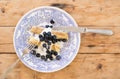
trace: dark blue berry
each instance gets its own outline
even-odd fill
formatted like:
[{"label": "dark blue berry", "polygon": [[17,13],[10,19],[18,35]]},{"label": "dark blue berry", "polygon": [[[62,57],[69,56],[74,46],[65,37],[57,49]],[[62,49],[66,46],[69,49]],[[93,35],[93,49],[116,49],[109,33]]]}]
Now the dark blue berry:
[{"label": "dark blue berry", "polygon": [[57,42],[57,39],[54,40]]},{"label": "dark blue berry", "polygon": [[54,54],[54,50],[51,50],[51,53]]},{"label": "dark blue berry", "polygon": [[61,39],[57,39],[57,41],[61,41]]},{"label": "dark blue berry", "polygon": [[55,51],[53,50],[52,50],[51,49],[51,53],[56,56],[59,54]]},{"label": "dark blue berry", "polygon": [[30,53],[34,55],[36,55],[36,51],[35,50],[31,50]]},{"label": "dark blue berry", "polygon": [[56,35],[53,35],[52,38],[53,40],[56,39]]},{"label": "dark blue berry", "polygon": [[66,39],[62,39],[63,42],[66,42],[68,40]]},{"label": "dark blue berry", "polygon": [[56,57],[56,60],[60,60],[61,58],[60,54],[59,56],[58,54]]},{"label": "dark blue berry", "polygon": [[51,52],[47,49],[46,53],[49,54]]},{"label": "dark blue berry", "polygon": [[55,44],[57,42],[54,40],[52,40],[52,43]]},{"label": "dark blue berry", "polygon": [[45,56],[43,55],[42,54],[41,59],[45,60]]},{"label": "dark blue berry", "polygon": [[57,40],[55,39],[53,40],[52,41],[53,44],[57,42]]},{"label": "dark blue berry", "polygon": [[51,56],[48,58],[51,60],[53,60],[53,57]]},{"label": "dark blue berry", "polygon": [[43,32],[44,37],[46,34],[46,32]]},{"label": "dark blue berry", "polygon": [[50,36],[46,39],[51,40],[52,40],[52,36]]},{"label": "dark blue berry", "polygon": [[38,53],[37,52],[36,57],[40,57],[40,54]]},{"label": "dark blue berry", "polygon": [[53,19],[51,19],[50,22],[52,24],[54,24],[55,23]]},{"label": "dark blue berry", "polygon": [[33,48],[37,49],[39,47],[37,45]]},{"label": "dark blue berry", "polygon": [[43,37],[40,33],[39,38]]},{"label": "dark blue berry", "polygon": [[40,41],[44,41],[45,40],[43,36],[42,38],[41,36]]},{"label": "dark blue berry", "polygon": [[46,43],[49,45],[51,45],[51,42],[49,41]]},{"label": "dark blue berry", "polygon": [[48,25],[44,26],[47,28],[50,26]]},{"label": "dark blue berry", "polygon": [[49,55],[51,55],[51,57],[53,53],[50,51]]},{"label": "dark blue berry", "polygon": [[55,50],[53,53],[56,57],[58,54]]},{"label": "dark blue berry", "polygon": [[48,39],[46,37],[44,41],[47,43],[48,41]]},{"label": "dark blue berry", "polygon": [[51,32],[46,33],[49,35],[47,36],[51,36]]},{"label": "dark blue berry", "polygon": [[51,26],[48,27],[53,28],[52,24]]},{"label": "dark blue berry", "polygon": [[50,58],[50,55],[48,54],[47,53],[46,58]]},{"label": "dark blue berry", "polygon": [[42,46],[46,48],[47,46],[45,42]]},{"label": "dark blue berry", "polygon": [[40,41],[44,41],[44,38],[41,34],[39,35]]},{"label": "dark blue berry", "polygon": [[43,36],[48,39],[49,35],[47,33]]},{"label": "dark blue berry", "polygon": [[47,49],[50,49],[50,45],[49,44]]}]

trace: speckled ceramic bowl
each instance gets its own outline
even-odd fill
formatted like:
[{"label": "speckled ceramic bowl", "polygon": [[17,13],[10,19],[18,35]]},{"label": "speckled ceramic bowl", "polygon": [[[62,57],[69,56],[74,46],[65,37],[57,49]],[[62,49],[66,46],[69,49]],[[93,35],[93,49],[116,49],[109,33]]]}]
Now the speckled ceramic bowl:
[{"label": "speckled ceramic bowl", "polygon": [[57,26],[73,26],[77,27],[77,24],[73,18],[66,12],[58,8],[48,6],[44,6],[42,7],[36,8],[30,11],[23,16],[18,23],[15,30],[14,35],[14,45],[16,52],[17,55],[24,64],[28,67],[36,71],[41,72],[52,72],[60,70],[64,68],[71,63],[76,56],[78,52],[80,44],[80,34],[78,33],[74,33],[70,32],[69,34],[69,38],[68,42],[64,44],[64,46],[61,50],[61,55],[62,59],[58,61],[59,60],[56,60],[48,62],[42,61],[38,58],[37,58],[34,56],[28,53],[29,54],[24,55],[24,57],[20,57],[22,56],[22,50],[26,47],[27,43],[26,42],[28,37],[30,36],[28,32],[27,32],[30,27],[33,26],[38,26],[43,23],[45,23],[43,22],[49,23],[51,19],[54,19],[55,21],[54,27]]}]

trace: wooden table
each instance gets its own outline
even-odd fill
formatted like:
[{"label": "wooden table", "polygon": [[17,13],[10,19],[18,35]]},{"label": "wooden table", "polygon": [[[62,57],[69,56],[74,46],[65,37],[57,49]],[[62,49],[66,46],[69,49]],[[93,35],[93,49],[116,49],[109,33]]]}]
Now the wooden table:
[{"label": "wooden table", "polygon": [[13,33],[16,25],[19,19],[28,11],[36,7],[47,5],[59,7],[65,10],[70,14],[71,14],[73,18],[77,21],[78,25],[90,27],[88,28],[99,28],[110,29],[114,31],[114,35],[110,36],[108,36],[97,34],[88,33],[86,34],[82,34],[81,45],[79,52],[77,56],[71,64],[65,68],[59,71],[52,73],[40,73],[32,70],[28,68],[23,64],[19,62],[12,72],[8,75],[6,79],[120,79],[120,0],[48,0],[50,1],[44,0],[0,0],[0,76],[7,67],[8,67],[18,58],[13,47]]}]

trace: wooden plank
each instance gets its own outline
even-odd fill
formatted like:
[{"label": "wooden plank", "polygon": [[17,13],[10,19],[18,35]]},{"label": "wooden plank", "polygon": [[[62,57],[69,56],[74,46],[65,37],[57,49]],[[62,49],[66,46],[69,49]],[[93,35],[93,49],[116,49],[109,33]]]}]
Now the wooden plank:
[{"label": "wooden plank", "polygon": [[[97,27],[96,28],[109,29],[113,30],[114,34],[114,35],[111,36],[107,36],[98,34],[94,34],[90,33],[82,34],[81,39],[82,37],[81,41],[81,45],[79,53],[120,53],[120,39],[119,41],[120,37],[120,27],[116,27],[112,26],[114,27]],[[14,27],[0,27],[0,37],[1,35],[0,40],[0,53],[15,53],[13,45],[13,37]],[[95,27],[89,27],[91,28],[95,28]]]},{"label": "wooden plank", "polygon": [[[16,67],[10,72],[12,73],[9,73],[6,79],[34,79],[34,76],[35,72],[30,70],[31,69],[29,69],[24,65],[20,62],[16,65]],[[2,73],[14,62],[19,58],[15,55],[17,54],[0,54],[0,77]]]},{"label": "wooden plank", "polygon": [[0,27],[0,44],[6,44],[13,43],[13,38],[14,32],[14,28],[10,27],[5,27],[7,28],[3,27]]},{"label": "wooden plank", "polygon": [[119,57],[119,55],[104,55],[106,54],[97,55],[89,54],[91,55],[87,54],[79,54],[73,62],[66,68],[60,71],[53,73],[47,74],[43,74],[39,73],[37,74],[37,78],[46,79],[50,78],[54,79],[58,78],[57,79],[67,78],[65,79],[110,79],[108,78],[114,79],[118,79],[120,78],[119,74],[120,70],[118,69],[120,66],[118,63],[120,62]]},{"label": "wooden plank", "polygon": [[[71,79],[120,79],[120,74],[119,76],[120,68],[120,54],[78,54],[74,61],[68,66],[65,68],[59,71],[52,73],[41,73],[33,71],[28,68],[21,63],[18,64],[13,71],[9,74],[8,79],[64,79],[62,78]],[[16,55],[14,54],[0,54],[0,73],[3,73],[3,71],[17,59]],[[15,76],[12,75],[17,75]],[[9,59],[9,63],[8,61]]]},{"label": "wooden plank", "polygon": [[52,0],[48,1],[38,0],[0,0],[0,26],[15,26],[20,18],[27,12],[32,9],[37,7],[44,6],[52,5],[53,6],[59,7],[65,10],[72,15],[75,20],[76,20],[79,25],[87,25],[85,24],[92,25],[111,25],[120,26],[120,8],[120,0],[95,0],[91,2],[90,0],[84,0],[86,1],[80,0]]},{"label": "wooden plank", "polygon": [[0,44],[0,53],[5,53],[3,54],[8,53],[15,53],[14,47],[12,43],[7,43],[9,44]]}]

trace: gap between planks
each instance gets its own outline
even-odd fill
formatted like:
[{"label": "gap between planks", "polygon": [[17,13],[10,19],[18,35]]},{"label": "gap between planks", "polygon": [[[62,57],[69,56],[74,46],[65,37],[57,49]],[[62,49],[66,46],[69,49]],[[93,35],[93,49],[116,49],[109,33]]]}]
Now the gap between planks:
[{"label": "gap between planks", "polygon": [[[104,54],[98,55],[100,54],[95,55],[91,54],[87,55],[89,54],[78,54],[71,64],[69,65],[65,68],[59,71],[51,73],[42,73],[36,72],[28,68],[20,62],[17,65],[14,69],[8,76],[7,78],[10,79],[35,79],[35,75],[36,77],[36,79],[64,79],[62,78],[71,79],[119,79],[120,77],[119,73],[120,71],[120,55],[115,55],[109,54],[109,55]],[[2,72],[13,63],[17,58],[17,56],[13,54],[14,55],[8,54],[0,54],[0,73],[4,73]],[[9,59],[9,63],[8,61]]]}]

